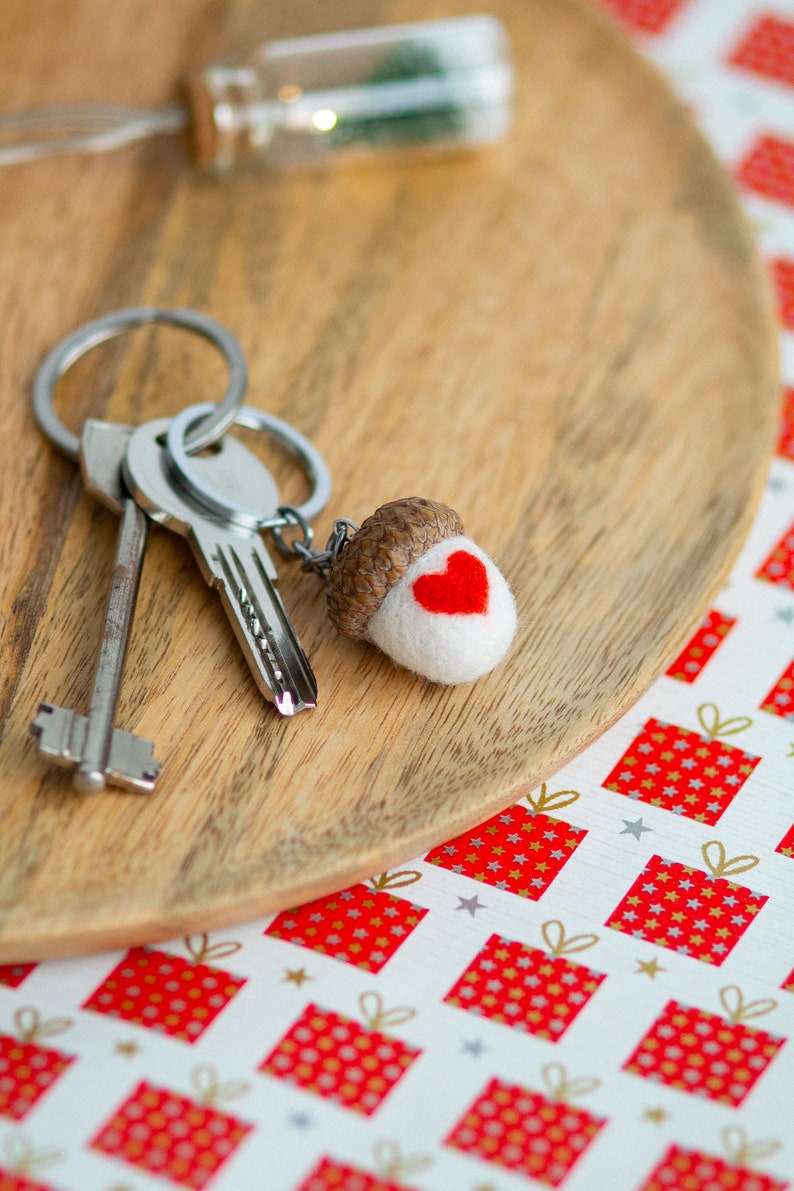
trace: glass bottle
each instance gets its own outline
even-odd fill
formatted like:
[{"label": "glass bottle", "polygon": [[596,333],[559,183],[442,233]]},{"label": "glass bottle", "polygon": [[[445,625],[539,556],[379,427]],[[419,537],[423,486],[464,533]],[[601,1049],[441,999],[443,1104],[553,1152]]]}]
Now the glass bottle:
[{"label": "glass bottle", "polygon": [[507,31],[494,17],[482,15],[327,34],[266,43],[245,66],[210,65],[187,82],[197,161],[222,173],[249,161],[280,166],[321,162],[332,157],[484,145],[502,138],[510,126],[513,74]]}]

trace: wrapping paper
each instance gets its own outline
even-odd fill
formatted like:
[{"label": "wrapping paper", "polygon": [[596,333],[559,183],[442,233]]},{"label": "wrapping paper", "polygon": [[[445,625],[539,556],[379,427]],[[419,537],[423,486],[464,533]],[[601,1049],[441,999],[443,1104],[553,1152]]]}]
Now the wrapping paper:
[{"label": "wrapping paper", "polygon": [[[513,1191],[529,1187],[631,1191],[779,1191],[794,1184],[794,559],[794,386],[783,395],[780,438],[762,507],[728,584],[681,656],[622,721],[544,787],[488,822],[405,866],[327,898],[228,931],[71,961],[0,967],[0,1191],[149,1191],[176,1187],[242,1191]],[[602,0],[686,99],[738,188],[753,221],[778,295],[784,382],[794,384],[794,5],[789,0]]]}]

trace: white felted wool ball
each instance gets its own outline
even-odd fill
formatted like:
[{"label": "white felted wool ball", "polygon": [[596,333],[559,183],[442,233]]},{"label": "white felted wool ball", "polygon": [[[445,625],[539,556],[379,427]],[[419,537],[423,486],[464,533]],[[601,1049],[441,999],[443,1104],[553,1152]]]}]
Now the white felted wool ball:
[{"label": "white felted wool ball", "polygon": [[435,682],[446,684],[467,683],[487,674],[504,658],[516,633],[517,619],[515,604],[510,588],[494,562],[468,538],[458,535],[433,544],[420,559],[409,567],[368,622],[366,637],[397,663]]}]

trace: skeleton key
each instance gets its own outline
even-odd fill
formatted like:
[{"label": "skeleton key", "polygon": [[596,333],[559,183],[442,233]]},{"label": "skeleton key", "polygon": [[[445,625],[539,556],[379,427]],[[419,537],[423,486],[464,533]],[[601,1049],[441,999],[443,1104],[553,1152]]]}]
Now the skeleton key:
[{"label": "skeleton key", "polygon": [[[164,419],[140,427],[130,439],[123,467],[127,487],[151,519],[188,538],[204,579],[220,592],[221,600],[259,689],[285,717],[316,705],[317,682],[276,588],[277,572],[256,529],[207,512],[180,484],[169,464],[168,448],[163,445],[171,421]],[[218,442],[212,454],[192,457],[193,467],[213,489],[220,491],[231,500],[243,500],[260,511],[262,521],[277,513],[278,494],[270,474],[254,455],[235,439],[227,437]]]},{"label": "skeleton key", "polygon": [[146,516],[122,488],[121,465],[133,428],[90,420],[85,423],[80,445],[80,463],[86,488],[110,510],[121,515],[112,577],[88,717],[83,717],[72,710],[42,702],[30,730],[38,739],[39,752],[55,763],[76,770],[73,781],[77,789],[84,793],[101,791],[108,783],[137,792],[151,792],[161,766],[153,757],[153,742],[113,727],[143,561],[148,525]]},{"label": "skeleton key", "polygon": [[82,326],[64,339],[46,357],[36,377],[33,390],[33,411],[42,434],[66,457],[80,463],[86,488],[121,517],[111,588],[88,718],[69,710],[43,702],[30,730],[38,739],[39,751],[57,764],[76,769],[75,784],[82,792],[102,790],[107,782],[139,792],[152,791],[160,766],[153,758],[152,742],[114,728],[113,724],[136,599],[148,527],[146,516],[123,487],[121,464],[134,429],[95,421],[87,422],[80,439],[62,423],[53,404],[58,381],[81,356],[109,338],[145,324],[166,323],[194,333],[213,344],[224,357],[230,375],[222,401],[205,409],[205,417],[190,436],[190,449],[197,450],[210,445],[229,428],[242,404],[247,383],[247,369],[242,349],[232,334],[215,320],[192,310],[134,307],[112,312]]}]

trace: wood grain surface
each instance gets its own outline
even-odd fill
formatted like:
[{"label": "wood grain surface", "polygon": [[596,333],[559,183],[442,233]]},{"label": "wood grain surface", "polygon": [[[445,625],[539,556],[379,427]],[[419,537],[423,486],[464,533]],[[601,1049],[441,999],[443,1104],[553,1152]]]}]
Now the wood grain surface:
[{"label": "wood grain surface", "polygon": [[[5,171],[0,178],[2,441],[2,758],[0,762],[0,960],[29,960],[174,936],[283,908],[389,868],[489,816],[551,775],[630,707],[680,648],[722,585],[753,518],[773,439],[778,398],[773,315],[757,253],[730,187],[679,104],[610,27],[575,0],[493,0],[513,39],[518,75],[516,127],[506,145],[470,155],[286,174],[252,172],[220,182],[192,171],[179,139],[164,139],[99,159],[55,159]],[[459,509],[469,535],[498,560],[517,593],[521,631],[509,660],[484,681],[444,690],[396,669],[375,650],[336,636],[324,618],[322,586],[285,562],[281,589],[321,684],[318,710],[283,721],[256,691],[215,594],[203,585],[185,542],[157,527],[151,532],[117,725],[153,739],[164,769],[155,794],[77,796],[67,775],[40,760],[28,725],[42,699],[86,711],[115,537],[115,519],[83,493],[76,469],[39,438],[29,408],[32,379],[45,352],[80,323],[123,305],[191,305],[225,322],[246,348],[252,376],[248,402],[284,416],[317,443],[335,474],[333,506],[316,527],[323,541],[335,514],[361,520],[382,501],[425,494]],[[1,106],[95,98],[153,106],[173,100],[176,80],[210,59],[241,60],[270,37],[479,10],[465,0],[337,0],[332,4],[204,0],[154,5],[141,0],[7,0],[0,9]],[[95,351],[62,384],[63,417],[75,428],[87,413],[136,423],[220,394],[224,371],[210,348],[172,330],[142,330]],[[265,451],[291,500],[302,492],[285,463]]]}]

